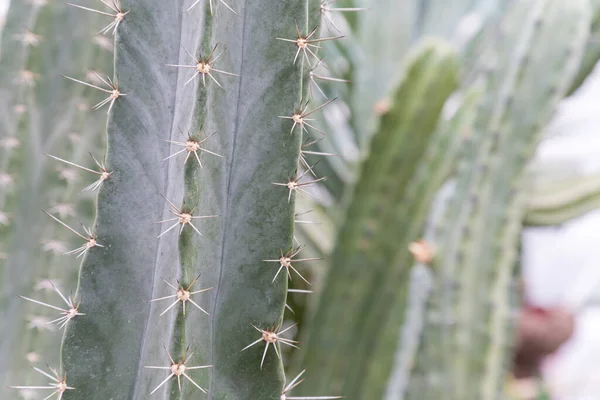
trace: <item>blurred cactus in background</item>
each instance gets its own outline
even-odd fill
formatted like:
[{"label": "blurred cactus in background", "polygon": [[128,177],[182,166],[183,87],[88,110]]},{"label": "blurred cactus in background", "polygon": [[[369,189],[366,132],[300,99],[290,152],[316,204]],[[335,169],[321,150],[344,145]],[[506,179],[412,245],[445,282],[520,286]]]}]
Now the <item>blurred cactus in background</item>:
[{"label": "blurred cactus in background", "polygon": [[519,288],[519,240],[523,224],[555,224],[591,209],[598,192],[597,181],[539,186],[529,163],[557,104],[583,82],[600,56],[595,40],[600,2],[588,0],[439,1],[435,0],[256,0],[78,0],[12,0],[6,16],[0,51],[0,382],[0,397],[12,399],[241,399],[510,399],[511,366],[517,344],[515,316],[522,300]]}]

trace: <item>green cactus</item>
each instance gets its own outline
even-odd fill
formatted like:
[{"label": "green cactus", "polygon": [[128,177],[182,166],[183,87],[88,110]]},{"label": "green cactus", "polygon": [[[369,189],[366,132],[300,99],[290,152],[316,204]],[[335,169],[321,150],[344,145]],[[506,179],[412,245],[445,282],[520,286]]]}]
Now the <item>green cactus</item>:
[{"label": "green cactus", "polygon": [[[94,107],[108,110],[108,152],[93,169],[83,166],[79,158],[52,155],[46,161],[98,173],[90,189],[99,189],[96,222],[91,230],[78,234],[81,241],[75,253],[83,257],[72,299],[55,289],[67,304],[61,322],[64,334],[55,371],[56,395],[70,399],[115,398],[144,398],[152,392],[156,396],[197,396],[197,390],[209,391],[208,398],[280,398],[292,388],[285,387],[280,345],[296,346],[287,336],[291,327],[282,327],[288,276],[298,272],[294,263],[305,258],[292,243],[295,196],[307,190],[299,162],[301,143],[320,128],[308,120],[313,112],[329,103],[308,102],[308,66],[315,62],[319,44],[342,36],[319,37],[320,4],[315,1],[259,2],[238,5],[211,1],[184,5],[182,0],[167,6],[161,1],[131,1],[81,4],[44,6],[41,12],[54,10],[107,19],[101,33],[114,36],[114,78],[92,75],[68,68],[43,81],[53,86],[61,73],[73,83],[57,86],[74,100],[73,91],[97,89],[106,96]],[[26,293],[32,277],[23,278],[23,283],[10,291],[6,301],[14,302],[15,292]],[[38,307],[59,304],[28,294],[25,298]],[[50,214],[56,227],[78,232],[57,216]],[[56,108],[62,104],[43,99],[54,111],[45,119],[63,115]],[[164,379],[171,371],[187,385]],[[25,385],[16,385],[9,373],[10,385],[26,390]],[[9,347],[17,338],[2,342]],[[9,273],[5,282],[16,282]]]},{"label": "green cactus", "polygon": [[[60,335],[43,332],[52,327],[43,322],[53,320],[51,310],[20,299],[18,295],[30,296],[45,302],[55,302],[55,295],[48,292],[50,278],[62,287],[70,282],[76,282],[76,260],[53,256],[63,252],[71,236],[42,214],[41,208],[46,208],[65,216],[79,211],[81,219],[87,218],[90,198],[74,196],[78,187],[71,169],[62,170],[57,174],[57,165],[42,153],[46,152],[62,157],[70,157],[75,163],[83,163],[88,151],[99,147],[102,118],[90,114],[81,95],[81,87],[74,90],[61,84],[60,72],[69,73],[89,65],[101,71],[107,64],[97,61],[108,54],[93,44],[95,34],[87,25],[97,20],[93,14],[79,19],[77,13],[62,4],[55,7],[45,7],[39,2],[13,2],[3,34],[2,53],[0,63],[2,70],[1,98],[3,115],[1,123],[0,175],[9,177],[13,183],[0,189],[0,215],[6,215],[5,226],[0,223],[0,252],[6,253],[6,259],[0,259],[0,309],[4,319],[0,328],[3,340],[0,344],[0,376],[2,397],[9,397],[6,387],[17,380],[30,385],[34,379],[30,365],[46,362],[56,365],[59,360],[57,349],[60,344]],[[82,25],[72,26],[77,20]]]},{"label": "green cactus", "polygon": [[[405,73],[391,102],[392,108],[383,116],[379,130],[372,142],[370,152],[378,157],[369,157],[361,168],[361,177],[357,184],[348,212],[349,217],[338,238],[327,283],[324,287],[320,306],[311,327],[311,335],[306,345],[308,350],[302,364],[312,371],[312,384],[318,390],[327,387],[342,391],[347,396],[352,393],[355,398],[379,398],[382,394],[382,385],[368,381],[384,378],[378,371],[385,366],[380,359],[370,365],[369,355],[381,340],[388,340],[380,321],[370,325],[365,323],[369,313],[357,310],[367,306],[362,301],[378,301],[369,297],[367,293],[380,293],[388,307],[394,307],[389,294],[383,292],[382,285],[389,281],[395,293],[403,293],[399,288],[406,279],[408,268],[395,269],[388,262],[399,246],[407,246],[415,238],[408,235],[412,228],[407,228],[407,223],[419,228],[423,221],[416,216],[427,210],[427,200],[418,199],[421,209],[405,207],[405,196],[412,178],[432,136],[438,116],[446,99],[456,89],[457,69],[456,55],[446,43],[438,41],[427,41],[414,51],[405,69]],[[428,175],[420,184],[430,188]],[[317,365],[327,365],[324,370],[319,371]],[[370,309],[374,313],[384,310]],[[412,145],[406,147],[407,139]],[[341,337],[335,332],[344,332]]]},{"label": "green cactus", "polygon": [[[0,370],[2,398],[25,397],[46,378],[52,381],[44,394],[64,399],[337,399],[340,394],[349,399],[488,399],[500,397],[511,351],[512,308],[519,304],[515,291],[518,239],[522,223],[555,223],[596,205],[598,178],[567,189],[527,190],[527,162],[557,103],[581,83],[599,58],[593,39],[597,11],[588,0],[513,0],[508,11],[497,1],[458,2],[414,1],[374,3],[363,0],[244,1],[228,0],[80,0],[73,3],[36,1],[12,3],[2,40],[0,176],[15,182],[0,192],[1,285]],[[469,39],[456,37],[457,20],[475,9],[482,18],[478,34]],[[41,333],[27,327],[48,325],[26,320],[29,315],[55,320],[61,330]],[[24,46],[22,33],[30,31],[25,41],[43,40],[38,47]],[[77,219],[84,219],[91,229],[77,230]],[[483,48],[494,62],[474,56]],[[92,42],[115,53],[98,53]],[[77,171],[87,182],[73,180]]]},{"label": "green cactus", "polygon": [[531,226],[558,225],[593,210],[597,209],[600,203],[600,178],[596,175],[592,175],[578,178],[574,177],[547,185],[532,188],[528,193],[527,197],[526,212],[524,223]]}]

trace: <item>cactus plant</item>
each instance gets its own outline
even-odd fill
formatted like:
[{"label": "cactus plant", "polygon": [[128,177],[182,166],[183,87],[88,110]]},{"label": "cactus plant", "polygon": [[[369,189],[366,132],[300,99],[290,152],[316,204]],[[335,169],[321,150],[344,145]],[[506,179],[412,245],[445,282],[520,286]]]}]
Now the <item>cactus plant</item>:
[{"label": "cactus plant", "polygon": [[[375,152],[364,163],[332,256],[332,266],[303,351],[302,366],[325,365],[330,373],[316,375],[316,387],[334,382],[344,395],[356,398],[457,398],[497,398],[508,370],[507,357],[510,353],[510,310],[514,305],[516,251],[525,209],[524,171],[538,138],[559,100],[569,92],[569,85],[579,85],[589,69],[581,65],[584,57],[596,57],[585,49],[591,29],[592,9],[587,1],[566,5],[559,1],[515,2],[501,22],[501,31],[495,24],[486,29],[483,45],[492,59],[476,58],[467,83],[476,75],[475,85],[485,83],[487,95],[469,112],[467,99],[455,118],[466,112],[473,116],[464,128],[440,125],[439,129],[450,129],[453,135],[466,135],[460,157],[439,181],[431,175],[430,186],[437,187],[452,175],[456,184],[454,197],[435,237],[436,258],[432,262],[434,279],[423,343],[415,356],[406,355],[405,350],[417,334],[404,325],[401,336],[399,328],[412,311],[406,305],[407,277],[412,265],[409,243],[417,240],[424,225],[421,214],[413,212],[397,229],[396,250],[387,255],[374,245],[371,251],[378,261],[363,262],[364,268],[347,268],[356,258],[344,259],[341,254],[350,254],[356,246],[344,240],[360,214],[355,209],[369,203],[358,201],[361,182],[373,181],[375,175],[367,168]],[[383,213],[362,223],[365,243],[386,243],[382,238],[374,239],[379,231],[366,228],[381,223],[389,224],[391,217]],[[396,203],[398,216],[423,202],[429,207],[430,196],[407,197]],[[350,333],[343,338],[331,335],[334,327]],[[461,309],[469,312],[458,315],[452,305],[460,298]],[[436,162],[426,158],[424,163],[434,175]],[[372,144],[383,138],[385,129],[375,133]],[[404,360],[404,366],[391,366],[396,352],[397,362]],[[476,356],[469,356],[473,345],[480,346]],[[560,46],[552,38],[561,29]],[[399,384],[397,380],[405,382],[408,372],[412,372],[408,384]],[[463,218],[467,226],[462,230],[457,218]],[[461,349],[449,350],[457,343],[463,343]],[[430,147],[440,146],[439,135]],[[490,112],[496,109],[495,120],[490,121]],[[471,68],[472,60],[466,60],[465,68]],[[410,248],[415,251],[420,244],[416,241]],[[533,34],[529,36],[520,33],[520,28]],[[470,226],[477,220],[480,231]],[[370,245],[360,253],[370,254]],[[410,184],[419,182],[418,173]],[[463,186],[471,178],[472,187]],[[357,301],[352,307],[346,307],[350,301]],[[404,278],[391,279],[394,273]],[[489,194],[481,200],[481,191]],[[409,228],[415,220],[416,230]],[[567,200],[559,205],[564,210]],[[353,298],[351,293],[363,293]]]},{"label": "cactus plant", "polygon": [[[301,144],[316,128],[308,115],[326,105],[308,101],[308,67],[315,62],[319,44],[342,36],[319,37],[320,2],[314,1],[258,2],[239,4],[209,1],[193,3],[131,0],[69,4],[35,5],[42,9],[101,17],[107,21],[99,33],[114,37],[114,73],[110,76],[63,70],[44,82],[55,82],[60,73],[73,82],[59,87],[69,90],[95,89],[105,95],[94,108],[108,111],[107,155],[99,160],[96,180],[88,189],[99,189],[95,226],[83,234],[54,214],[54,222],[79,235],[82,263],[70,299],[56,286],[56,298],[64,297],[67,309],[29,294],[22,296],[35,306],[55,308],[64,331],[61,345],[53,349],[61,358],[50,372],[35,368],[54,382],[46,388],[67,399],[172,397],[197,397],[197,390],[208,392],[208,398],[285,398],[300,381],[285,384],[279,344],[294,344],[282,335],[293,327],[281,327],[289,276],[301,255],[287,256],[293,247],[294,199],[308,188],[299,161]],[[93,172],[78,161],[50,154],[49,160]],[[9,385],[24,391],[33,385],[19,384],[11,373]],[[4,282],[13,283],[17,267],[8,265],[13,271]],[[23,295],[30,279],[15,288]],[[9,291],[8,301],[13,302],[16,289]]]},{"label": "cactus plant", "polygon": [[[80,0],[73,3],[13,2],[3,37],[3,53],[21,55],[4,64],[1,101],[9,108],[28,102],[27,119],[12,111],[3,116],[2,144],[23,141],[20,148],[5,145],[0,173],[21,176],[23,191],[2,191],[0,210],[10,212],[11,224],[0,232],[8,243],[0,307],[7,310],[0,349],[0,371],[7,395],[27,397],[47,377],[46,395],[69,399],[207,398],[212,399],[348,399],[455,398],[498,398],[509,355],[514,267],[521,223],[544,213],[523,186],[527,164],[540,132],[560,99],[581,82],[598,56],[588,35],[595,30],[589,1],[515,0],[499,26],[491,23],[464,49],[440,38],[419,39],[425,33],[452,35],[457,16],[472,9],[474,2],[456,2],[450,14],[441,11],[447,4],[433,1],[370,4],[366,1],[334,0],[238,1]],[[68,239],[73,258],[38,256],[32,243],[15,246],[41,215],[46,219],[34,235],[52,238],[52,250]],[[39,335],[26,330],[23,315],[33,311],[60,324],[54,333]],[[45,35],[38,52],[26,53],[11,40],[22,26]],[[59,186],[53,169],[38,178],[47,165],[66,168],[61,175],[87,174],[88,184]],[[582,185],[581,196],[553,199],[553,209],[590,202],[597,185]],[[102,35],[93,40],[114,52],[114,59],[89,51],[89,25]],[[92,227],[83,231],[74,225],[73,210],[96,216]],[[484,60],[472,57],[481,44],[496,58],[492,69]],[[344,213],[327,206],[316,194],[330,194],[335,204],[345,203]],[[483,356],[470,358],[463,337],[471,337]],[[467,323],[447,324],[458,310],[471,310]],[[313,317],[289,292],[311,298]],[[80,141],[60,150],[73,129],[81,130]],[[82,113],[80,94],[95,98],[90,109]],[[43,121],[52,140],[35,142]],[[13,91],[14,82],[24,83],[39,78],[37,86]],[[38,201],[17,202],[32,195],[23,189],[43,192]],[[313,195],[319,199],[310,219],[305,218]],[[111,61],[113,73],[100,74],[97,69]],[[40,76],[20,73],[27,64]],[[396,23],[396,10],[403,8],[403,23]],[[477,6],[490,11],[492,2],[480,1]],[[385,37],[378,35],[381,24],[390,28]],[[35,283],[50,290],[31,293]],[[30,208],[43,208],[49,216],[33,213]],[[329,269],[308,268],[309,260]],[[21,35],[28,44],[41,38]],[[494,298],[480,303],[487,290]],[[317,229],[313,218],[327,223]],[[442,185],[451,196],[439,195]],[[75,28],[73,40],[64,39]]]},{"label": "cactus plant", "polygon": [[[55,301],[54,295],[48,291],[51,278],[59,287],[76,281],[74,274],[78,260],[53,256],[66,250],[71,235],[60,229],[53,221],[44,219],[41,209],[46,208],[60,214],[64,218],[78,211],[81,218],[86,220],[91,201],[88,196],[76,196],[79,184],[70,169],[61,169],[42,153],[46,152],[82,163],[87,162],[88,152],[102,144],[100,137],[102,118],[89,113],[81,88],[72,89],[61,84],[60,72],[70,74],[74,71],[88,66],[101,71],[107,64],[101,60],[109,56],[87,25],[97,19],[92,15],[80,19],[65,6],[45,7],[39,2],[13,2],[4,30],[1,60],[2,75],[1,96],[3,117],[1,123],[0,175],[9,177],[13,184],[0,188],[0,215],[6,216],[5,225],[0,224],[0,252],[5,253],[7,258],[0,260],[0,283],[2,290],[0,305],[3,321],[0,331],[5,340],[0,343],[0,372],[3,397],[9,397],[6,387],[20,376],[23,384],[31,384],[33,377],[29,364],[45,361],[54,365],[58,362],[59,335],[46,333],[52,326],[45,323],[51,315],[46,309],[20,299],[18,295],[30,296],[43,301]],[[78,20],[82,25],[71,26]]]}]

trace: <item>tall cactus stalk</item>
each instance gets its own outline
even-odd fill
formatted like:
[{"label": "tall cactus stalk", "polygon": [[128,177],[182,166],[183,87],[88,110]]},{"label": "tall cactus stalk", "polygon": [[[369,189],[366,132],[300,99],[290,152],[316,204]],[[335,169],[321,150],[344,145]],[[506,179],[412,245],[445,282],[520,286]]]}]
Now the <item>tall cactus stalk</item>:
[{"label": "tall cactus stalk", "polygon": [[[546,223],[596,203],[598,182],[585,182],[570,197],[554,191],[535,197],[525,187],[527,165],[541,132],[560,100],[581,83],[597,60],[595,0],[514,0],[498,25],[489,23],[463,50],[440,38],[417,39],[425,32],[446,32],[475,2],[457,2],[450,14],[444,1],[383,1],[368,11],[368,0],[100,0],[13,1],[2,40],[0,88],[0,303],[0,365],[1,397],[89,400],[123,399],[300,400],[361,399],[502,399],[512,342],[514,288],[519,234],[523,221]],[[288,292],[306,294],[321,289],[313,316],[288,301]],[[308,211],[327,216],[326,230],[296,229]],[[311,211],[307,202],[321,194],[348,205],[345,211],[324,208],[324,199]],[[350,147],[360,162],[354,168],[341,156],[315,166],[318,157],[337,155]],[[331,249],[331,256],[311,269],[305,267]],[[347,28],[354,43],[339,40]],[[97,53],[92,41],[114,54]],[[91,227],[79,229],[76,219],[85,220]],[[343,133],[324,140],[328,129]],[[325,231],[338,229],[334,240]],[[485,57],[474,57],[485,46]]]},{"label": "tall cactus stalk", "polygon": [[44,323],[53,319],[49,309],[21,300],[18,295],[30,296],[43,301],[56,301],[47,280],[51,277],[60,287],[74,281],[73,272],[80,260],[53,255],[64,251],[70,236],[42,213],[42,207],[59,213],[65,218],[72,217],[78,208],[81,220],[86,220],[89,197],[75,195],[78,183],[72,169],[62,169],[42,153],[49,153],[81,163],[98,146],[102,117],[90,113],[82,95],[83,87],[72,88],[63,84],[60,73],[70,74],[81,68],[105,69],[107,52],[96,45],[97,38],[90,25],[97,21],[96,15],[80,16],[64,4],[48,7],[39,2],[12,2],[2,36],[0,99],[3,114],[0,118],[0,175],[9,179],[11,184],[0,187],[0,252],[6,255],[0,258],[0,311],[2,315],[0,353],[0,397],[15,396],[6,387],[18,380],[29,385],[34,377],[30,364],[47,363],[57,365],[60,337],[49,332],[52,326]]},{"label": "tall cactus stalk", "polygon": [[[486,71],[490,90],[494,95],[486,99],[473,126],[474,138],[457,171],[456,195],[448,210],[440,235],[437,285],[431,304],[429,324],[424,331],[423,357],[418,358],[414,383],[409,398],[436,397],[442,395],[458,399],[475,397],[485,399],[497,398],[510,360],[507,356],[513,343],[511,328],[513,324],[511,305],[515,287],[512,277],[515,273],[520,228],[524,215],[524,170],[543,129],[559,102],[566,94],[580,67],[591,24],[591,11],[587,0],[565,3],[555,0],[541,0],[536,2],[516,1],[500,24],[503,41],[495,50],[496,64]],[[472,385],[473,376],[477,377],[478,385]]]},{"label": "tall cactus stalk", "polygon": [[[423,399],[495,399],[501,396],[503,382],[508,373],[511,350],[518,240],[525,211],[524,171],[542,131],[560,100],[567,94],[581,65],[591,26],[592,11],[587,1],[567,3],[550,0],[515,1],[501,22],[501,28],[490,32],[485,55],[475,61],[474,86],[460,91],[482,93],[469,105],[469,95],[463,96],[463,105],[455,117],[457,124],[440,124],[439,130],[448,130],[451,138],[444,150],[460,149],[458,159],[443,163],[446,151],[440,151],[445,135],[433,135],[429,143],[432,158],[423,153],[421,173],[408,174],[417,163],[408,158],[416,154],[419,123],[407,124],[412,135],[398,146],[397,168],[372,166],[384,160],[392,144],[380,145],[390,133],[386,125],[398,110],[407,113],[423,98],[434,101],[424,90],[420,95],[395,97],[373,138],[368,158],[364,162],[332,255],[332,265],[303,350],[302,366],[313,370],[316,365],[325,366],[327,373],[315,373],[313,383],[317,388],[331,386],[350,398]],[[429,260],[434,278],[423,341],[415,354],[405,356],[407,342],[399,333],[405,329],[412,311],[407,303],[408,274],[414,262],[413,257]],[[455,192],[434,235],[435,243],[420,242],[428,209],[434,193],[449,176],[455,179]],[[419,120],[433,120],[438,114],[431,110],[433,117],[421,112]],[[393,195],[399,196],[384,207],[379,203]],[[394,179],[385,177],[385,171],[394,171]],[[399,122],[393,125],[399,132],[405,125]],[[404,366],[393,365],[407,359]],[[482,83],[486,90],[476,89]]]},{"label": "tall cactus stalk", "polygon": [[[391,314],[395,302],[403,303],[403,287],[409,270],[401,264],[397,266],[388,264],[400,246],[406,246],[415,239],[409,234],[420,228],[426,216],[428,204],[426,199],[415,200],[412,208],[406,207],[410,182],[417,173],[417,167],[435,130],[437,120],[445,100],[455,90],[457,83],[457,59],[453,50],[445,41],[433,40],[421,44],[409,57],[401,81],[390,102],[391,108],[382,118],[379,129],[373,139],[370,152],[378,156],[368,158],[361,167],[361,174],[348,210],[349,219],[339,233],[328,280],[324,287],[320,305],[314,319],[302,364],[308,368],[313,386],[317,391],[329,387],[355,399],[380,398],[383,394],[386,377],[382,372],[392,359],[374,358],[376,349],[385,341],[394,340],[403,313]],[[421,176],[418,189],[432,189],[428,176]],[[396,322],[390,322],[394,333],[385,330],[386,324],[391,318]],[[385,303],[382,307],[371,308],[378,301]],[[319,365],[327,366],[322,372],[317,369]],[[383,290],[388,284],[390,291]],[[412,144],[406,147],[407,139]],[[387,351],[387,357],[394,354]]]},{"label": "tall cactus stalk", "polygon": [[[297,262],[307,260],[293,242],[295,197],[310,190],[311,181],[319,181],[300,162],[301,144],[320,132],[310,116],[329,103],[310,101],[308,87],[310,66],[318,61],[319,43],[342,36],[319,37],[321,5],[317,0],[273,2],[178,1],[167,3],[157,0],[125,0],[69,4],[82,15],[100,15],[106,23],[101,33],[114,36],[114,72],[109,76],[68,72],[69,87],[94,89],[105,97],[95,107],[97,113],[108,113],[106,156],[98,160],[96,182],[89,189],[98,189],[96,222],[83,234],[56,215],[50,214],[56,224],[80,236],[77,254],[83,257],[77,286],[56,291],[55,300],[62,298],[64,305],[26,294],[23,301],[56,309],[62,330],[61,362],[48,372],[38,369],[52,381],[48,389],[62,399],[80,399],[195,398],[205,392],[210,399],[282,399],[300,382],[297,378],[285,387],[281,345],[298,346],[287,336],[294,332],[283,321],[288,278],[303,279]],[[53,161],[83,169],[88,168],[53,155]],[[30,386],[10,382],[13,388],[27,391]]]}]

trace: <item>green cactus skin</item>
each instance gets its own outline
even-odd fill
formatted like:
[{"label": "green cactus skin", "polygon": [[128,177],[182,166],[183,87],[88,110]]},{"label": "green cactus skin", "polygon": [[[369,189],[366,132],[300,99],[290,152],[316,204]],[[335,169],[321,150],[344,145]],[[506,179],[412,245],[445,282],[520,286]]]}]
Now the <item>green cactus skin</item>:
[{"label": "green cactus skin", "polygon": [[[386,99],[390,94],[390,82],[394,82],[409,46],[424,35],[441,35],[453,41],[463,53],[461,64],[472,55],[463,47],[471,46],[472,40],[458,29],[461,18],[468,13],[475,12],[483,28],[487,25],[487,21],[498,14],[505,6],[495,1],[453,1],[451,5],[444,1],[434,0],[415,1],[407,0],[392,2],[385,1],[376,3],[366,0],[337,1],[334,8],[357,8],[361,11],[329,12],[328,18],[343,16],[349,27],[348,32],[342,28],[346,26],[338,17],[335,22],[349,39],[343,42],[329,42],[324,44],[327,66],[333,76],[345,79],[346,83],[317,80],[318,84],[329,98],[338,96],[342,100],[326,111],[323,120],[328,126],[327,131],[336,133],[314,145],[319,151],[341,155],[341,157],[326,157],[314,168],[318,175],[329,176],[323,185],[335,203],[347,204],[350,200],[352,187],[358,173],[356,152],[363,157],[367,155],[369,140]],[[339,226],[343,221],[343,214],[338,215],[337,210],[330,206],[328,212],[334,216]],[[336,33],[335,26],[329,23],[327,29]],[[464,74],[468,74],[468,68],[462,68]],[[324,76],[326,71],[316,70]],[[319,158],[310,158],[313,163]]]},{"label": "green cactus skin", "polygon": [[516,1],[503,22],[504,46],[496,49],[496,61],[489,75],[490,94],[486,107],[478,115],[475,127],[474,153],[467,156],[458,172],[454,205],[450,205],[438,261],[437,296],[432,302],[430,314],[438,317],[429,321],[415,374],[423,376],[414,380],[408,398],[470,398],[495,399],[500,391],[509,360],[505,357],[511,345],[510,297],[514,286],[511,282],[517,257],[516,252],[524,210],[522,174],[543,129],[559,100],[566,94],[582,59],[591,21],[589,3],[585,1],[566,3],[555,0],[541,0],[536,2]]},{"label": "green cactus skin", "polygon": [[[379,398],[383,393],[385,383],[368,381],[367,376],[385,381],[385,371],[389,372],[392,360],[387,360],[378,366],[364,353],[372,353],[374,344],[385,336],[380,322],[389,317],[390,299],[396,296],[387,291],[384,282],[393,281],[396,286],[393,293],[401,292],[398,287],[408,274],[409,268],[405,266],[392,268],[386,260],[393,259],[401,240],[405,248],[414,238],[405,237],[406,219],[417,217],[413,214],[408,217],[405,210],[393,206],[401,203],[405,193],[405,187],[415,173],[418,162],[426,148],[445,100],[456,87],[457,66],[455,54],[444,41],[430,40],[420,45],[407,62],[404,77],[394,95],[390,111],[383,116],[378,133],[374,137],[370,152],[378,157],[369,157],[362,166],[360,177],[348,214],[346,225],[341,229],[333,255],[332,266],[322,292],[320,306],[311,325],[310,335],[304,347],[302,365],[307,368],[313,391],[320,392],[327,389],[353,399]],[[373,299],[368,293],[379,293],[387,298],[386,310],[370,308],[381,299]],[[370,313],[378,313],[379,321],[375,325],[366,323]],[[300,395],[307,395],[308,388],[300,389]],[[407,137],[411,139],[411,146],[405,146]]]},{"label": "green cactus skin", "polygon": [[[9,9],[7,25],[3,31],[0,94],[2,108],[0,140],[16,140],[19,146],[0,148],[0,173],[8,173],[15,181],[11,187],[0,189],[0,211],[10,214],[9,226],[0,227],[0,252],[6,252],[6,260],[0,260],[0,312],[3,317],[0,333],[3,339],[0,343],[0,397],[14,398],[15,392],[7,385],[36,383],[40,377],[30,367],[48,364],[59,365],[60,335],[29,328],[31,317],[55,317],[54,311],[20,299],[17,295],[24,295],[52,304],[59,304],[60,298],[53,292],[36,289],[43,280],[50,278],[60,281],[60,288],[65,291],[75,287],[74,274],[78,260],[43,251],[49,238],[56,243],[68,243],[73,235],[42,214],[41,208],[52,209],[56,203],[72,202],[74,210],[86,203],[85,199],[79,200],[73,196],[78,182],[65,182],[57,176],[55,163],[41,153],[47,152],[65,158],[73,148],[72,133],[77,132],[77,150],[72,152],[71,160],[80,164],[87,162],[88,152],[98,147],[99,119],[88,116],[83,118],[89,125],[82,124],[82,116],[88,114],[81,109],[81,89],[62,86],[59,71],[69,73],[75,69],[92,67],[102,70],[104,64],[95,62],[97,56],[103,55],[96,46],[89,45],[96,33],[89,28],[98,19],[94,14],[79,19],[77,13],[62,3],[44,5],[14,1]],[[40,45],[26,47],[14,36],[30,30],[39,36]],[[17,81],[19,71],[31,71],[33,82]],[[74,28],[67,26],[77,21],[82,24]],[[85,221],[85,212],[78,215]],[[17,113],[16,106],[25,107]]]},{"label": "green cactus skin", "polygon": [[[106,167],[114,173],[101,185],[94,231],[102,247],[90,248],[82,264],[76,297],[81,301],[79,311],[86,314],[69,321],[62,347],[63,368],[74,391],[68,391],[68,399],[145,399],[169,373],[146,366],[171,366],[164,348],[178,360],[188,347],[193,354],[188,366],[213,366],[206,369],[188,371],[190,377],[208,391],[208,399],[280,399],[284,380],[283,367],[271,347],[260,370],[264,344],[241,350],[261,337],[252,325],[264,329],[281,324],[287,290],[285,270],[272,282],[280,264],[262,261],[277,258],[293,246],[294,197],[288,202],[288,189],[272,183],[285,183],[296,171],[303,135],[298,125],[291,135],[292,121],[277,116],[290,116],[307,96],[307,68],[302,52],[294,64],[297,45],[276,38],[296,39],[296,23],[306,35],[318,24],[318,1],[249,2],[231,5],[239,16],[219,6],[211,17],[208,2],[183,14],[183,2],[166,5],[161,1],[130,0],[122,5],[128,13],[117,29],[115,41],[115,74],[122,96],[116,99],[109,116]],[[195,70],[170,67],[165,64],[191,65],[188,53],[207,56],[215,44],[228,47],[212,68],[240,75],[235,77],[212,72],[223,88],[207,77],[205,87],[199,77],[184,86]],[[185,317],[180,304],[160,316],[170,302],[150,302],[175,292],[161,280],[187,287],[200,275],[194,289],[214,288],[191,298],[212,314],[208,316],[188,303]],[[157,239],[170,225],[157,226],[151,223],[172,217],[161,194],[179,208],[194,209],[194,215],[218,215],[218,219],[192,220],[203,236],[186,226],[178,237],[178,227]],[[209,139],[201,145],[223,157],[202,154],[202,169],[192,155],[184,167],[184,155],[161,161],[182,148],[171,146],[163,140],[186,141],[180,130]],[[186,380],[181,394],[174,380],[152,394],[157,398],[193,398],[205,396]]]},{"label": "green cactus skin", "polygon": [[600,0],[589,0],[593,10],[593,20],[587,46],[583,60],[578,73],[569,90],[568,95],[570,95],[576,91],[583,83],[587,77],[593,70],[600,58],[600,45],[599,41],[600,33]]},{"label": "green cactus skin", "polygon": [[568,181],[560,182],[540,188],[535,188],[528,191],[524,225],[537,226],[558,225],[598,208],[600,201],[600,177],[596,175],[592,175],[579,178],[569,178]]},{"label": "green cactus skin", "polygon": [[[16,134],[18,119],[13,107],[23,101],[23,89],[18,90],[19,86],[16,83],[19,71],[24,70],[31,48],[35,46],[37,36],[29,36],[31,46],[25,42],[27,32],[35,33],[35,22],[41,7],[24,1],[12,5],[7,12],[5,24],[2,31],[2,46],[0,56],[0,90],[0,136],[3,140]],[[5,147],[0,149],[2,155],[1,171],[5,170],[9,159]]]},{"label": "green cactus skin", "polygon": [[[436,261],[435,256],[429,264],[416,262],[412,267],[407,300],[407,310],[405,321],[402,325],[402,332],[398,339],[394,363],[387,386],[384,400],[398,400],[404,398],[410,379],[425,322],[425,313],[433,282],[433,274],[436,268]],[[448,190],[443,188],[438,193],[432,203],[431,211],[424,231],[423,240],[427,243],[438,243],[437,235],[441,230],[449,201]],[[451,121],[444,121],[449,124],[442,124],[439,131],[450,137],[457,137],[454,129],[443,129],[455,125],[452,121],[468,121],[473,110],[472,103],[467,100],[462,108]],[[482,92],[472,91],[470,100],[481,97]]]},{"label": "green cactus skin", "polygon": [[[423,199],[430,199],[438,190],[451,174],[455,173],[457,157],[462,157],[468,148],[467,144],[473,139],[473,125],[487,90],[483,81],[477,81],[464,94],[455,97],[453,101],[461,102],[460,107],[449,120],[441,121],[422,160],[416,175],[409,185],[407,195],[408,201],[418,203]],[[411,374],[415,361],[424,323],[424,310],[432,288],[432,278],[430,270],[437,270],[435,259],[429,266],[421,265],[413,266],[408,298],[406,320],[402,325],[402,335],[398,342],[395,353],[394,370],[391,372],[385,395],[386,400],[402,399],[405,395],[410,379],[416,379]],[[450,201],[448,194],[448,186],[442,188],[432,202],[432,208],[423,238],[428,243],[436,244],[440,241],[439,236],[444,226],[446,211]],[[407,262],[406,254],[398,258],[403,262]],[[419,227],[415,226],[414,236],[419,234]]]}]

